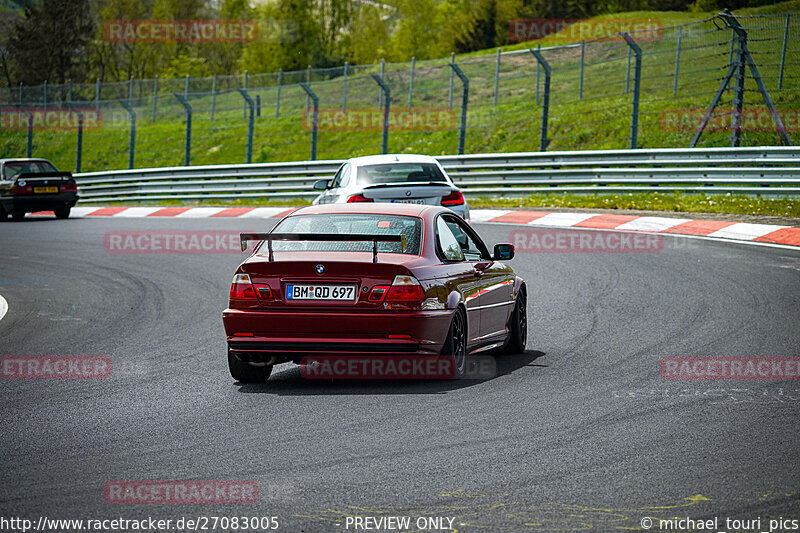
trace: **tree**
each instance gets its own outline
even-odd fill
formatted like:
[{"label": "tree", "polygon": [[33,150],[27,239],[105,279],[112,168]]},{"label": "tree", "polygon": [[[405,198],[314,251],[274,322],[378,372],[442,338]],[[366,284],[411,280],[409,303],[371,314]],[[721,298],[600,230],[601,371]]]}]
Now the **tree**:
[{"label": "tree", "polygon": [[40,84],[47,80],[63,84],[69,79],[83,80],[87,72],[90,40],[94,30],[94,23],[91,17],[88,0],[44,0],[39,4],[26,6],[24,18],[14,26],[8,44],[8,60],[14,64],[18,82],[28,85]]}]

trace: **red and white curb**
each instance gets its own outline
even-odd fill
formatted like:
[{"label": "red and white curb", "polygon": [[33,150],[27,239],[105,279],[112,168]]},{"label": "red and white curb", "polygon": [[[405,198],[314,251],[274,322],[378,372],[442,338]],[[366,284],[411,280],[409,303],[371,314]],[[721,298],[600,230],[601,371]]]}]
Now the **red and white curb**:
[{"label": "red and white curb", "polygon": [[[471,222],[505,223],[536,227],[581,228],[668,234],[727,240],[795,246],[800,246],[800,227],[712,220],[699,220],[666,217],[587,213],[478,209],[471,211]],[[296,208],[278,207],[116,207],[74,207],[70,215],[75,218],[92,217],[135,218],[142,217],[210,218],[280,218]],[[53,216],[52,212],[38,212],[32,216]]]},{"label": "red and white curb", "polygon": [[668,234],[717,239],[796,246],[800,246],[800,227],[711,220],[699,220],[663,217],[608,214],[550,212],[514,210],[473,210],[471,214],[471,222],[505,223],[537,227],[582,228]]}]

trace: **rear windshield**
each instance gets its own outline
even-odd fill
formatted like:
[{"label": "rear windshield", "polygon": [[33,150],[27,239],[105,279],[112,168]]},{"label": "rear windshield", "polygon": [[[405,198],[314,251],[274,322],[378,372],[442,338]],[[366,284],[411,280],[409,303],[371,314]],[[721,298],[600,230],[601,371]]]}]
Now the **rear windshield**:
[{"label": "rear windshield", "polygon": [[[404,253],[410,255],[419,255],[421,240],[421,219],[409,216],[373,214],[338,214],[297,215],[286,218],[274,228],[273,233],[342,234],[375,235],[406,235],[406,251],[402,252],[401,242],[378,242],[378,251],[386,253]],[[301,241],[273,241],[273,251],[358,251],[371,252],[374,244],[369,241],[337,242]],[[266,253],[265,246],[258,253]]]},{"label": "rear windshield", "polygon": [[3,167],[3,173],[6,180],[12,179],[22,173],[57,172],[57,169],[50,163],[46,161],[19,161],[17,162],[7,162]]},{"label": "rear windshield", "polygon": [[368,165],[358,167],[357,180],[358,185],[365,186],[392,183],[423,182],[428,182],[447,183],[446,179],[437,164],[429,163],[393,163],[391,164]]}]

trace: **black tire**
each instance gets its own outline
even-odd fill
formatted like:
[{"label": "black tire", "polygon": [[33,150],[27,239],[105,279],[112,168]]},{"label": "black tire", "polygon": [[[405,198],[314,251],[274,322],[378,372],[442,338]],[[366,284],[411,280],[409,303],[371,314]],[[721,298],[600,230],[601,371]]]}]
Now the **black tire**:
[{"label": "black tire", "polygon": [[524,353],[527,339],[527,298],[524,288],[519,291],[511,319],[509,338],[502,352],[506,354],[519,354]]},{"label": "black tire", "polygon": [[21,221],[24,219],[25,215],[25,211],[17,210],[16,209],[12,211],[12,218],[16,221]]},{"label": "black tire", "polygon": [[8,213],[2,205],[1,203],[0,206],[0,222],[5,222],[8,218]]},{"label": "black tire", "polygon": [[455,313],[443,348],[442,355],[452,357],[455,371],[454,378],[461,378],[465,376],[467,365],[467,330],[466,317],[463,309],[459,307]]},{"label": "black tire", "polygon": [[69,218],[70,213],[71,209],[69,206],[64,206],[66,207],[61,207],[54,209],[54,211],[56,218],[61,219],[65,219]]},{"label": "black tire", "polygon": [[272,365],[262,366],[254,366],[248,363],[241,361],[228,349],[228,363],[231,376],[237,381],[243,383],[261,383],[266,381],[270,376],[272,369]]}]

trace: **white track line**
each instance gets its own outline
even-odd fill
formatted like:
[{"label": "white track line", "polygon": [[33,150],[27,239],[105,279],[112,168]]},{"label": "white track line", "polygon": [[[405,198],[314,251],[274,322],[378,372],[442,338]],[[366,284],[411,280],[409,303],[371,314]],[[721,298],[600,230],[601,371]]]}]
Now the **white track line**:
[{"label": "white track line", "polygon": [[6,300],[0,294],[0,321],[4,317],[8,310],[8,305]]}]

